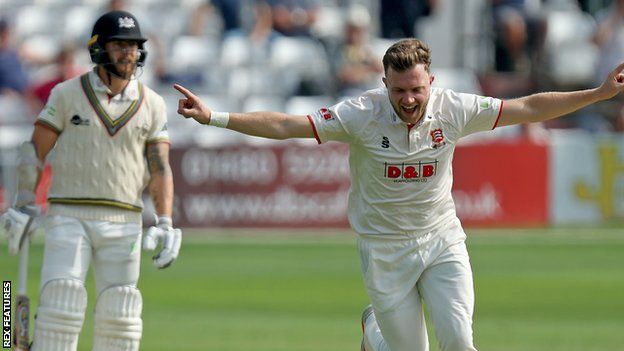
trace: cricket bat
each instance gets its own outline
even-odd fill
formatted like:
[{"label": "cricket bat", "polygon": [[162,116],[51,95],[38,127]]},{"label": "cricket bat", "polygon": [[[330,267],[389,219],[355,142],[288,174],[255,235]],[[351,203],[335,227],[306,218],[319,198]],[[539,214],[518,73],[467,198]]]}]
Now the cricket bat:
[{"label": "cricket bat", "polygon": [[24,229],[25,233],[20,245],[18,279],[18,289],[16,299],[16,308],[15,312],[16,320],[14,324],[13,338],[14,348],[15,351],[28,351],[30,347],[29,330],[30,305],[27,293],[28,263],[28,258],[30,242],[30,229],[33,219],[32,217]]}]

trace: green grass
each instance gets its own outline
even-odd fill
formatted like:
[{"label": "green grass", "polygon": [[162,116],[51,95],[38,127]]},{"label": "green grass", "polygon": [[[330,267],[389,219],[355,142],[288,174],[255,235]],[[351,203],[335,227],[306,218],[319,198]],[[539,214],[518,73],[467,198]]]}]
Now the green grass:
[{"label": "green grass", "polygon": [[[294,234],[282,231],[204,231],[187,231],[179,260],[167,270],[159,271],[152,266],[148,255],[144,255],[140,286],[144,297],[144,325],[143,350],[214,350],[221,351],[264,350],[268,351],[325,350],[358,350],[360,337],[359,316],[367,300],[360,277],[354,235],[349,232],[322,232],[316,235],[311,231]],[[479,350],[532,351],[618,350],[624,343],[624,231],[617,228],[572,228],[567,229],[495,230],[468,229],[468,246],[475,275],[476,295],[475,324],[475,340]],[[33,312],[36,305],[42,247],[40,238],[33,244],[29,282]],[[78,350],[88,350],[92,339],[93,283],[89,281],[89,311]],[[2,278],[15,280],[17,257],[8,257],[3,243],[0,255],[0,271]],[[438,350],[433,339],[431,350]]]}]

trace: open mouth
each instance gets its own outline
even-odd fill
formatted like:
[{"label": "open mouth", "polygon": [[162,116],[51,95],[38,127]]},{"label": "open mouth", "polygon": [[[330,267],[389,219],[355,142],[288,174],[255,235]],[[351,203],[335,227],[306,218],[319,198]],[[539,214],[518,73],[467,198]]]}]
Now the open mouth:
[{"label": "open mouth", "polygon": [[418,106],[417,105],[412,107],[404,106],[402,104],[401,108],[404,113],[408,114],[412,114],[416,111]]}]

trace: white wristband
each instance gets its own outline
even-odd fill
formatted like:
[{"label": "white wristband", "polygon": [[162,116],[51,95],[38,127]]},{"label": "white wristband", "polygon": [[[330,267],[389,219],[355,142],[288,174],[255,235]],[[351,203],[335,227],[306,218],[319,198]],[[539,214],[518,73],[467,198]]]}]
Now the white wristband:
[{"label": "white wristband", "polygon": [[162,224],[172,226],[172,218],[168,216],[157,216],[157,223],[158,225]]},{"label": "white wristband", "polygon": [[228,124],[230,115],[228,112],[223,112],[211,111],[211,113],[210,120],[208,124],[212,126],[223,128],[226,128]]}]

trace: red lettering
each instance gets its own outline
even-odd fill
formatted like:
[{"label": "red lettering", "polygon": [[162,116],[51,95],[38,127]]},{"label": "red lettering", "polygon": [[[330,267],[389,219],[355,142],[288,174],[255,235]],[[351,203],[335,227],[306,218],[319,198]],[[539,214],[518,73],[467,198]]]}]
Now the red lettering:
[{"label": "red lettering", "polygon": [[435,169],[433,165],[424,165],[423,167],[422,176],[425,177],[430,177],[434,175],[435,171]]},{"label": "red lettering", "polygon": [[417,172],[415,167],[413,166],[410,166],[406,167],[403,175],[405,179],[409,179],[418,177],[418,172]]},{"label": "red lettering", "polygon": [[386,177],[394,179],[399,178],[408,179],[421,178],[426,178],[430,177],[435,176],[437,168],[435,163],[425,163],[420,166],[415,163],[411,164],[403,164],[400,168],[399,166],[385,165],[386,169]]},{"label": "red lettering", "polygon": [[399,167],[393,166],[388,166],[387,169],[387,176],[390,178],[397,178],[401,176],[401,170]]}]

